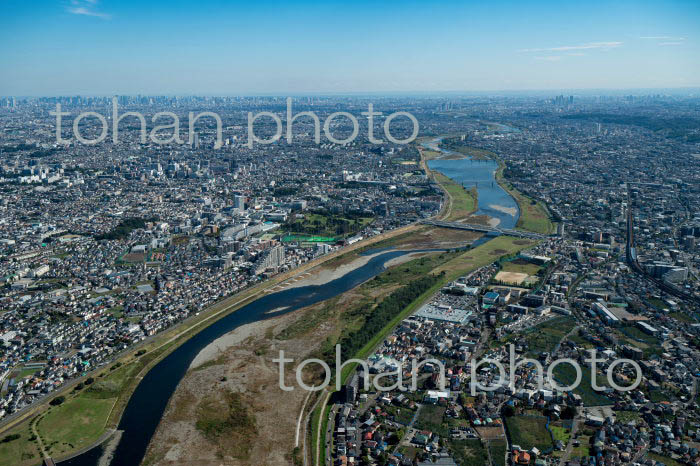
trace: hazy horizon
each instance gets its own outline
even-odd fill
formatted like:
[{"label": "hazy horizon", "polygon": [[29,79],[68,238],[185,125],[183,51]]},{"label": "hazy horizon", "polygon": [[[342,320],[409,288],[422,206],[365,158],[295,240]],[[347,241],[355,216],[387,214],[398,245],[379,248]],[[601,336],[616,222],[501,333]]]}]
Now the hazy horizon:
[{"label": "hazy horizon", "polygon": [[282,98],[325,97],[424,97],[428,98],[453,97],[487,97],[491,98],[504,97],[542,97],[557,94],[575,95],[583,97],[636,95],[640,96],[659,93],[663,95],[682,96],[693,96],[700,93],[700,87],[692,87],[626,88],[539,89],[498,89],[478,91],[474,90],[398,91],[371,91],[303,92],[296,93],[292,92],[224,93],[162,93],[158,94],[117,92],[113,93],[97,94],[82,93],[70,94],[0,95],[0,97],[12,97],[24,99],[59,97],[87,97],[106,98],[116,96],[211,97],[243,98],[248,97]]}]

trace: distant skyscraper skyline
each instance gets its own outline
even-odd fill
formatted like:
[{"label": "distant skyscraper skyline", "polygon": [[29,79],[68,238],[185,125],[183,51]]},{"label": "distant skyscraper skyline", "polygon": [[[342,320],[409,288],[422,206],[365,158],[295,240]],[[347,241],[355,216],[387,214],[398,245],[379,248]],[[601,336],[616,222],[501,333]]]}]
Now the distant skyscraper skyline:
[{"label": "distant skyscraper skyline", "polygon": [[148,94],[152,95],[191,94],[222,95],[277,93],[423,92],[622,88],[671,88],[700,86],[700,2],[692,1],[555,2],[551,1],[440,2],[428,5],[419,1],[353,2],[238,2],[204,1],[199,3],[154,1],[148,3],[105,0],[69,0],[28,2],[9,0],[0,5],[3,17],[0,82],[0,96]]}]

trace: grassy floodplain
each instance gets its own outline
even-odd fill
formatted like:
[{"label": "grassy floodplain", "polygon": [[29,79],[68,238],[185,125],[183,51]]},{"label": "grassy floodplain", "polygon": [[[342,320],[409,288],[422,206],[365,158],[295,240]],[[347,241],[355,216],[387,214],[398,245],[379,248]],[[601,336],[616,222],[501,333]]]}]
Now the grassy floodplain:
[{"label": "grassy floodplain", "polygon": [[516,228],[542,234],[553,234],[556,230],[556,226],[552,221],[544,203],[540,201],[535,201],[520,192],[504,179],[503,172],[505,168],[505,162],[499,161],[499,168],[496,173],[496,180],[516,201],[520,209],[520,217],[517,223]]},{"label": "grassy floodplain", "polygon": [[454,151],[469,157],[475,160],[486,160],[491,159],[496,160],[497,158],[496,154],[488,150],[473,147],[463,144],[460,138],[454,137],[456,138],[447,138],[443,139],[441,146],[446,149]]},{"label": "grassy floodplain", "polygon": [[450,178],[436,171],[430,170],[427,165],[427,161],[440,158],[443,154],[440,152],[429,150],[420,150],[421,156],[421,164],[426,173],[436,181],[447,195],[447,199],[443,208],[439,215],[442,220],[451,221],[462,220],[473,214],[478,208],[478,194],[476,188],[472,188],[468,190],[458,183]]},{"label": "grassy floodplain", "polygon": [[433,172],[435,179],[446,192],[450,199],[450,204],[443,220],[450,221],[462,220],[473,214],[477,210],[478,206],[477,191],[474,187],[468,190],[461,185],[450,178],[438,172]]}]

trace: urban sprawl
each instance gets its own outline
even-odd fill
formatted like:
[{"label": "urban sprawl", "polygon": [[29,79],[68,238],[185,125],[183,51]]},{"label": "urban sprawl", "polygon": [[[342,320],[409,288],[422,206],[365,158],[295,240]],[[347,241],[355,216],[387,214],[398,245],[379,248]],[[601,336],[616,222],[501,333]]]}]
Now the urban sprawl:
[{"label": "urban sprawl", "polygon": [[[445,208],[456,196],[428,166],[425,140],[473,159],[490,159],[501,164],[495,179],[517,200],[520,219],[515,229],[536,234],[524,250],[495,257],[493,262],[448,282],[395,326],[365,360],[368,370],[355,370],[322,412],[317,443],[327,465],[565,465],[674,464],[700,465],[700,244],[700,113],[697,98],[662,95],[500,97],[295,97],[294,112],[315,112],[322,120],[338,110],[360,116],[371,102],[379,115],[370,120],[379,143],[368,141],[368,118],[359,116],[360,135],[348,145],[314,141],[315,122],[304,116],[294,120],[294,143],[248,144],[248,112],[272,112],[286,120],[287,100],[282,97],[117,97],[121,112],[141,112],[152,131],[151,114],[168,111],[186,121],[188,112],[216,112],[223,120],[223,145],[217,147],[215,121],[198,119],[191,144],[142,142],[139,119],[123,118],[119,127],[119,143],[82,144],[74,140],[72,118],[91,110],[110,118],[113,97],[0,98],[0,423],[6,423],[77,385],[128,352],[136,352],[166,329],[189,322],[221,300],[329,254],[340,254],[352,245],[412,225],[449,232],[460,223],[495,226],[483,217],[447,218]],[[582,381],[570,392],[538,384],[538,367],[568,357],[582,367]],[[399,111],[412,113],[420,124],[419,138],[411,144],[393,144],[383,135],[386,116]],[[364,389],[364,382],[389,372],[419,379],[417,391]],[[473,371],[471,360],[496,360],[509,369],[513,344],[518,369],[502,382],[495,364],[482,363]],[[390,133],[398,140],[409,139],[415,127],[407,118],[393,119]],[[81,137],[96,139],[103,129],[99,119],[81,118]],[[552,369],[559,386],[575,382],[572,365],[559,364]],[[328,128],[338,140],[354,131],[348,119],[335,118]],[[640,386],[627,392],[611,387],[632,385],[637,375],[631,364],[612,364],[622,358],[634,360],[643,371]],[[256,120],[256,137],[268,138],[276,133],[274,120]],[[439,360],[445,368],[446,386],[440,390],[439,367],[428,361],[413,375],[411,361]],[[63,143],[56,144],[56,103],[71,114],[63,117]],[[486,390],[470,393],[473,373]],[[390,386],[394,378],[382,375],[381,386]],[[437,218],[452,225],[427,226]],[[181,127],[181,140],[188,141],[187,127]],[[161,129],[164,139],[175,130]]]}]

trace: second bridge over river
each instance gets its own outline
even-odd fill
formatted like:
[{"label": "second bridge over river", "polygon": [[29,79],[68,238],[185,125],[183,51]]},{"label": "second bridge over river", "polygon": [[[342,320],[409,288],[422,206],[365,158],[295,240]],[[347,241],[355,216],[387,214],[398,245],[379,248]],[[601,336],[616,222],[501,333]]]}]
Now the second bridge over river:
[{"label": "second bridge over river", "polygon": [[455,222],[451,222],[436,220],[423,220],[421,223],[440,227],[467,230],[481,232],[489,234],[505,235],[538,240],[550,238],[549,236],[536,233],[519,230],[500,228],[483,225]]}]

